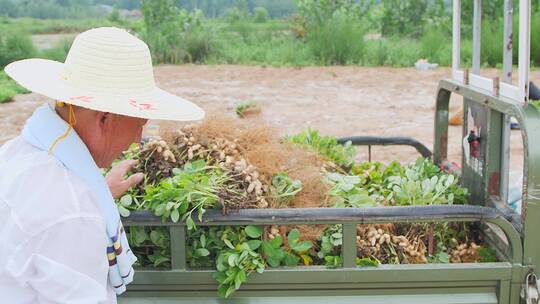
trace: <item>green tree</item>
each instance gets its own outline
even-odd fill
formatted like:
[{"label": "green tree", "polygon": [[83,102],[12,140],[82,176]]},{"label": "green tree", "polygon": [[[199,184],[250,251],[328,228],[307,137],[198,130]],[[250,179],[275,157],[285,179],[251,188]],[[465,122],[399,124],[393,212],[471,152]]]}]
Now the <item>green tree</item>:
[{"label": "green tree", "polygon": [[427,9],[427,1],[423,0],[382,0],[381,2],[383,10],[381,25],[381,32],[383,35],[404,34],[409,34],[415,36],[420,36],[422,32],[424,16]]},{"label": "green tree", "polygon": [[159,30],[159,28],[172,25],[175,21],[175,17],[178,13],[178,9],[176,8],[174,0],[141,0],[141,10],[144,17],[144,21],[145,27],[149,30]]},{"label": "green tree", "polygon": [[258,23],[262,23],[267,21],[268,17],[268,11],[263,7],[256,7],[254,10],[253,17],[254,21]]},{"label": "green tree", "polygon": [[15,14],[15,5],[10,1],[12,0],[0,0],[0,16],[13,17]]}]

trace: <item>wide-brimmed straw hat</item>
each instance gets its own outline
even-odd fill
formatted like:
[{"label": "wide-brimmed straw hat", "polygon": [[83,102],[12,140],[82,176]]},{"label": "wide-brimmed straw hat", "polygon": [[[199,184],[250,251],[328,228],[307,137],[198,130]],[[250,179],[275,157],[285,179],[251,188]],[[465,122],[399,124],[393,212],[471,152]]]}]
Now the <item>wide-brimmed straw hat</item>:
[{"label": "wide-brimmed straw hat", "polygon": [[196,105],[182,98],[167,92],[157,87],[155,83],[150,52],[148,46],[141,40],[122,29],[111,27],[103,27],[89,30],[77,35],[68,53],[65,63],[42,59],[27,59],[14,62],[5,67],[5,72],[23,87],[56,100],[94,110],[141,118],[180,121],[190,121],[202,119],[204,115],[204,111]]}]

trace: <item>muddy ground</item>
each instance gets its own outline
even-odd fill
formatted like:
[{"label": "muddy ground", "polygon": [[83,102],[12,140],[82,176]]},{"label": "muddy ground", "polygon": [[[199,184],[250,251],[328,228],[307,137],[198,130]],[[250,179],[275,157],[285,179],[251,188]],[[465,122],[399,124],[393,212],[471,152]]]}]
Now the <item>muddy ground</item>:
[{"label": "muddy ground", "polygon": [[[319,130],[324,134],[339,136],[361,135],[406,136],[416,138],[431,149],[433,142],[433,124],[436,89],[439,80],[450,76],[450,69],[446,68],[420,72],[413,68],[321,67],[299,68],[283,68],[240,66],[205,66],[186,65],[182,66],[158,66],[155,70],[157,82],[162,88],[198,103],[210,114],[235,116],[234,104],[243,101],[254,101],[261,105],[262,111],[259,116],[250,119],[275,126],[281,134],[291,134],[311,127]],[[36,94],[18,95],[12,103],[0,104],[0,144],[18,134],[25,120],[35,108],[47,99]],[[375,160],[388,161],[394,159],[412,162],[417,156],[414,149],[406,147],[373,148],[373,156]],[[449,157],[453,160],[460,161],[461,127],[450,127]],[[521,140],[519,131],[512,131],[512,171],[519,170],[522,156]],[[159,123],[152,121],[144,132],[149,135],[158,133]],[[451,107],[453,111],[460,107],[461,98],[453,97]],[[532,79],[540,84],[540,71],[532,72]],[[367,159],[367,149],[360,149],[358,159]],[[487,70],[487,75],[495,75],[497,71]]]}]

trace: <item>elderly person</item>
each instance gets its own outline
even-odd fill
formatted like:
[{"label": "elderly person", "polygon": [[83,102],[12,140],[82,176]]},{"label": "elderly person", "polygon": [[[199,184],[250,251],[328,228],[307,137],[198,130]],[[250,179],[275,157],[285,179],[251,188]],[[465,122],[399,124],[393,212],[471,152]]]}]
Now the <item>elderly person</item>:
[{"label": "elderly person", "polygon": [[0,294],[2,303],[116,303],[116,295],[122,293],[133,278],[132,265],[136,259],[129,247],[114,200],[129,188],[142,180],[142,173],[123,179],[133,163],[125,161],[115,168],[104,178],[99,168],[107,168],[131,143],[140,141],[143,127],[148,119],[187,121],[203,119],[204,112],[194,104],[161,90],[155,86],[149,49],[145,43],[123,30],[115,28],[97,28],[83,33],[77,36],[64,63],[39,59],[31,59],[15,62],[4,68],[7,74],[29,90],[48,96],[57,102],[40,106],[27,121],[21,134],[0,148]]}]

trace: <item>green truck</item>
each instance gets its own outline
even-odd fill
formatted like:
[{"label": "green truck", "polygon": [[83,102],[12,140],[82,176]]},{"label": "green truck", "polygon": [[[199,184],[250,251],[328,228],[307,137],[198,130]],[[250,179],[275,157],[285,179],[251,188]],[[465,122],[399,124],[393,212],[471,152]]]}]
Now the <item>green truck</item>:
[{"label": "green truck", "polygon": [[[461,172],[462,185],[470,191],[470,205],[312,209],[246,209],[224,215],[217,211],[208,211],[198,226],[300,224],[310,225],[329,224],[341,224],[343,230],[342,267],[311,266],[274,268],[254,275],[230,298],[219,298],[216,293],[217,283],[212,276],[213,270],[190,269],[186,264],[186,227],[184,223],[165,222],[151,214],[135,212],[123,221],[126,226],[164,226],[169,229],[171,246],[171,270],[138,269],[134,281],[119,299],[119,303],[334,303],[456,303],[537,303],[539,295],[538,279],[535,273],[540,263],[540,242],[537,234],[540,229],[540,149],[540,112],[528,103],[529,43],[530,23],[528,14],[530,6],[530,0],[520,0],[520,52],[518,84],[513,86],[511,79],[512,67],[512,1],[505,0],[505,28],[504,69],[502,78],[490,79],[480,76],[480,0],[474,0],[475,12],[473,24],[473,57],[471,69],[460,70],[460,0],[454,0],[454,39],[452,79],[440,80],[436,97],[433,154],[421,144],[414,140],[403,138],[356,137],[346,139],[357,145],[412,145],[424,156],[430,156],[439,165],[447,160],[449,103],[451,94],[462,96],[464,104],[463,149]],[[381,265],[377,267],[360,268],[356,266],[357,247],[356,243],[357,225],[384,223],[419,223],[424,222],[478,222],[485,241],[497,251],[498,262],[482,263]],[[518,120],[521,130],[524,153],[522,207],[516,211],[508,206],[509,123],[511,116]]]}]

